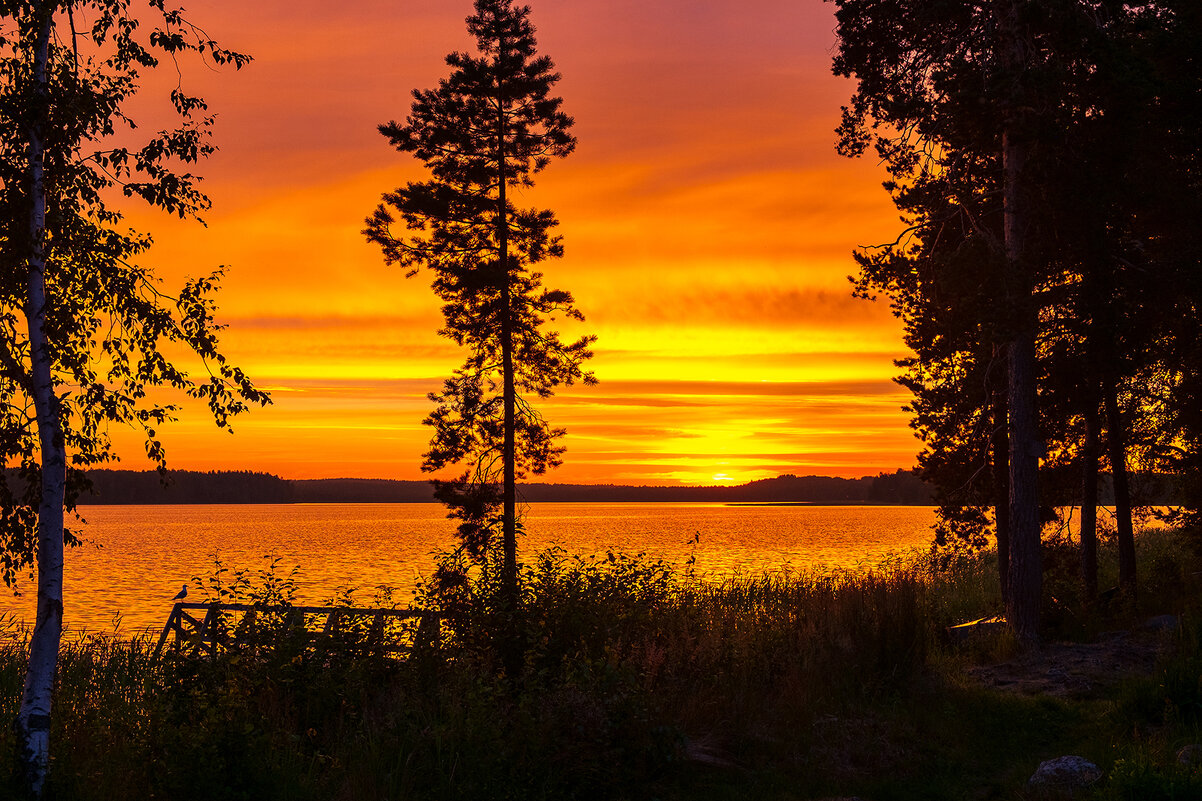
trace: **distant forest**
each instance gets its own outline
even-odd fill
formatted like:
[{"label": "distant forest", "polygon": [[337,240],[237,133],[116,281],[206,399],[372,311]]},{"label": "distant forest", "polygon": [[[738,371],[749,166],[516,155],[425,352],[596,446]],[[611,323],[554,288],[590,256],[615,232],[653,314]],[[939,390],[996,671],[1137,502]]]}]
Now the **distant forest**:
[{"label": "distant forest", "polygon": [[[427,481],[341,478],[337,479],[289,480],[267,473],[244,471],[197,472],[191,471],[167,471],[165,478],[153,471],[94,470],[87,472],[93,489],[79,498],[81,505],[124,504],[275,503],[391,503],[434,502],[431,485]],[[526,502],[693,502],[933,505],[932,489],[912,471],[900,470],[893,473],[850,479],[834,477],[785,475],[734,486],[643,486],[531,483],[519,485],[520,495]],[[1143,504],[1174,504],[1177,493],[1169,477],[1144,475],[1137,483],[1138,497]],[[1101,503],[1113,503],[1108,478],[1103,475]]]},{"label": "distant forest", "polygon": [[[359,479],[288,480],[266,473],[243,471],[200,472],[168,471],[164,477],[155,471],[89,470],[92,491],[81,496],[80,505],[114,504],[283,503],[385,503],[434,502],[431,485],[426,481]],[[518,485],[520,497],[527,502],[706,502],[924,505],[932,503],[931,489],[911,471],[900,470],[894,473],[853,479],[831,477],[786,475],[735,486],[633,486],[530,483]]]}]

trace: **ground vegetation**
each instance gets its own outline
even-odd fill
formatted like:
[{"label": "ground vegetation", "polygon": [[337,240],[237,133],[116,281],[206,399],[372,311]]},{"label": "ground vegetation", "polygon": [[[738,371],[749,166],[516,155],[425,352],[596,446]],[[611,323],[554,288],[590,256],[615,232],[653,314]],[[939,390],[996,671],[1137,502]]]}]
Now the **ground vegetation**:
[{"label": "ground vegetation", "polygon": [[[1024,785],[1040,762],[1070,753],[1088,758],[1104,770],[1104,779],[1077,799],[1193,798],[1202,784],[1196,768],[1178,765],[1175,752],[1202,737],[1197,678],[1202,665],[1199,555],[1187,533],[1143,533],[1140,550],[1152,565],[1138,605],[1091,606],[1080,592],[1073,549],[1044,545],[1050,600],[1041,608],[1041,628],[1058,644],[1036,653],[1022,650],[1007,629],[983,627],[967,638],[950,634],[947,626],[1002,610],[992,553],[936,564],[929,554],[914,555],[863,573],[765,575],[710,582],[688,565],[678,570],[642,556],[611,553],[588,559],[548,550],[524,568],[522,602],[528,647],[519,688],[502,678],[490,617],[497,612],[500,572],[476,574],[455,598],[438,594],[443,632],[398,661],[355,651],[352,632],[342,649],[316,648],[293,636],[261,636],[212,658],[191,659],[170,649],[156,657],[147,641],[92,636],[67,645],[56,681],[62,712],[55,720],[56,760],[48,797],[77,799],[549,799],[812,799],[854,796],[871,799],[1035,799]],[[275,562],[258,571],[228,569],[198,581],[194,594],[288,605],[296,588],[293,575]],[[21,682],[23,644],[0,648],[0,683],[15,691]],[[1118,580],[1117,544],[1104,537],[1098,550],[1101,580]],[[0,732],[0,753],[11,761],[19,747],[11,731]],[[0,694],[12,706],[16,692]]]}]

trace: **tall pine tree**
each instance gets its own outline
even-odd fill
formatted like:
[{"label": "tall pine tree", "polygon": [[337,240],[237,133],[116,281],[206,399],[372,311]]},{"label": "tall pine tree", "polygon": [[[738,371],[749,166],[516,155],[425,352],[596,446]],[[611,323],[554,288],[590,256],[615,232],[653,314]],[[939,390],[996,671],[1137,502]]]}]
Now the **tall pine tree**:
[{"label": "tall pine tree", "polygon": [[382,247],[387,262],[408,268],[411,276],[422,266],[432,270],[434,292],[445,302],[443,334],[468,350],[466,361],[431,399],[438,405],[426,421],[435,431],[422,468],[433,472],[458,463],[468,468],[456,481],[436,481],[437,495],[461,522],[458,530],[467,552],[486,559],[499,550],[503,604],[515,614],[517,599],[517,479],[527,473],[540,474],[560,463],[562,429],[552,428],[530,401],[550,396],[558,386],[595,380],[582,366],[590,356],[591,335],[567,343],[545,325],[556,315],[582,321],[569,292],[543,289],[541,275],[530,266],[563,254],[561,239],[550,234],[557,222],[551,210],[519,209],[510,198],[513,189],[533,186],[533,175],[574,150],[573,120],[561,110],[562,99],[550,94],[559,77],[548,57],[538,55],[529,7],[515,6],[510,0],[476,0],[474,14],[467,19],[468,30],[476,40],[477,54],[451,53],[446,60],[452,71],[434,90],[415,91],[411,112],[404,123],[392,122],[379,127],[392,145],[424,162],[430,173],[429,181],[411,183],[388,194],[368,221],[365,236]]}]

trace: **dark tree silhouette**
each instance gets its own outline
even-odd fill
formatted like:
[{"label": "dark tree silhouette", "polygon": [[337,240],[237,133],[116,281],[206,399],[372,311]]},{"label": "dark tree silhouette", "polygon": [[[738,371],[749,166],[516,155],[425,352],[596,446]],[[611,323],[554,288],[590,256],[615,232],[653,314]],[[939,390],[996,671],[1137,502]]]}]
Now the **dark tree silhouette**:
[{"label": "dark tree silhouette", "polygon": [[1167,207],[1196,208],[1197,196],[1183,185],[1181,164],[1172,164],[1164,155],[1182,150],[1173,133],[1186,121],[1167,109],[1165,100],[1197,81],[1197,65],[1178,64],[1168,71],[1160,63],[1185,32],[1184,20],[1165,3],[1141,7],[1101,8],[1102,13],[1076,16],[1058,30],[1059,51],[1074,57],[1061,59],[1058,81],[1065,98],[1061,105],[1062,125],[1040,146],[1061,156],[1042,162],[1039,215],[1049,221],[1038,257],[1048,265],[1042,305],[1046,397],[1053,468],[1075,454],[1082,468],[1082,569],[1087,599],[1097,586],[1094,542],[1097,466],[1104,451],[1112,475],[1121,586],[1133,596],[1137,587],[1133,508],[1140,503],[1129,472],[1167,467],[1156,456],[1179,436],[1164,411],[1180,380],[1171,366],[1180,341],[1172,326],[1179,318],[1192,318],[1189,270],[1165,257],[1163,242],[1180,239],[1179,229],[1159,221]]},{"label": "dark tree silhouette", "polygon": [[1149,398],[1140,393],[1125,406],[1129,416],[1151,407],[1158,413],[1145,444],[1137,442],[1152,465],[1177,472],[1185,490],[1186,521],[1202,524],[1202,227],[1197,224],[1202,215],[1202,75],[1202,6],[1189,0],[1159,0],[1147,7],[1134,23],[1135,45],[1150,67],[1140,88],[1145,96],[1138,115],[1138,146],[1131,155],[1128,187],[1140,202],[1129,220],[1130,244],[1113,263],[1124,286],[1140,289],[1138,297],[1158,313],[1134,323],[1141,341],[1148,342],[1158,364],[1150,377],[1160,391]]},{"label": "dark tree silhouette", "polygon": [[1013,318],[1006,337],[1008,381],[1009,509],[1009,550],[1006,596],[1006,618],[1020,639],[1029,642],[1037,640],[1042,571],[1040,557],[1041,530],[1038,507],[1038,468],[1044,450],[1038,434],[1036,375],[1036,338],[1038,310],[1033,296],[1037,279],[1029,251],[1030,204],[1034,193],[1030,157],[1034,97],[1027,87],[1027,69],[1034,49],[1024,16],[1025,4],[1017,0],[993,0],[995,67],[1000,78],[998,103],[1001,111],[1003,238],[1008,284],[1004,299]]},{"label": "dark tree silhouette", "polygon": [[[1009,500],[1006,515],[1009,544],[1005,565],[1007,618],[1022,639],[1036,638],[1040,584],[1037,474],[1040,451],[1035,404],[1037,310],[1033,295],[1037,272],[1028,255],[1029,215],[1028,149],[1031,136],[1027,74],[1032,60],[1028,30],[1017,3],[1001,0],[988,4],[933,4],[900,0],[837,0],[840,44],[834,67],[837,74],[857,78],[858,84],[840,130],[840,150],[855,156],[873,143],[896,179],[890,184],[904,207],[919,210],[909,221],[912,231],[938,231],[942,224],[954,220],[965,233],[951,235],[986,247],[989,252],[981,271],[1001,278],[979,280],[975,292],[923,296],[939,283],[919,279],[916,294],[894,298],[910,310],[915,321],[928,300],[964,316],[966,297],[969,308],[980,308],[982,289],[994,288],[988,299],[1001,311],[978,321],[994,330],[948,348],[945,375],[962,377],[974,365],[981,370],[986,353],[1005,353],[1005,370],[985,370],[995,379],[1004,375]],[[976,425],[985,454],[999,443],[992,424]],[[994,398],[983,396],[974,406],[986,420],[989,409],[1002,410]],[[978,215],[981,177],[988,189],[989,215]],[[946,383],[942,375],[922,384],[932,391]],[[968,359],[955,355],[975,348],[977,355]],[[995,217],[998,197],[1002,200],[1000,221]],[[909,256],[923,258],[922,245]],[[935,366],[916,362],[919,371]]]},{"label": "dark tree silhouette", "polygon": [[[1001,292],[1002,267],[991,243],[1000,237],[996,183],[973,173],[918,177],[910,186],[895,188],[895,200],[910,222],[929,221],[930,225],[919,225],[895,247],[873,248],[856,255],[861,268],[855,293],[869,299],[882,292],[891,297],[893,310],[905,325],[905,341],[915,355],[897,362],[906,371],[896,380],[912,392],[912,425],[926,444],[918,460],[924,478],[935,487],[938,507],[937,547],[948,550],[983,546],[986,528],[995,522],[1000,549],[1005,545],[1006,478],[1008,470],[1006,439],[1006,363],[999,353],[1002,322],[996,298]],[[1005,585],[1006,559],[999,559],[1000,581]],[[988,507],[994,507],[994,521],[989,519]]]},{"label": "dark tree silhouette", "polygon": [[1082,571],[1088,597],[1096,584],[1093,509],[1102,444],[1113,474],[1122,585],[1135,593],[1135,555],[1128,470],[1196,464],[1196,388],[1198,294],[1196,232],[1198,173],[1196,128],[1199,84],[1196,50],[1199,11],[1185,2],[1130,4],[1070,1],[925,4],[911,0],[837,0],[841,42],[834,69],[859,81],[840,132],[840,150],[854,156],[873,143],[894,177],[887,185],[910,226],[894,245],[860,254],[859,294],[886,293],[906,325],[907,343],[916,351],[900,381],[914,392],[914,425],[929,446],[920,459],[926,478],[938,486],[947,529],[972,537],[988,520],[979,512],[984,498],[1008,491],[1010,504],[994,503],[1008,618],[1025,640],[1036,636],[1041,518],[1035,495],[1038,468],[1079,464],[1083,506]]},{"label": "dark tree silhouette", "polygon": [[550,234],[557,221],[550,210],[518,209],[509,198],[512,189],[533,186],[533,175],[575,148],[571,118],[561,110],[561,99],[549,93],[559,77],[548,57],[538,55],[529,9],[506,0],[478,0],[466,26],[476,41],[478,54],[452,53],[445,59],[453,72],[434,89],[416,92],[407,121],[384,124],[379,129],[399,151],[411,153],[427,165],[432,178],[390,192],[368,221],[365,236],[382,247],[387,262],[408,268],[411,276],[423,265],[434,273],[433,290],[444,302],[444,334],[469,351],[465,363],[432,399],[438,406],[425,422],[435,429],[422,469],[434,471],[465,462],[470,470],[454,481],[436,483],[438,497],[449,506],[466,549],[479,558],[498,545],[493,534],[499,522],[503,594],[512,610],[517,599],[516,480],[526,474],[541,474],[560,463],[562,429],[551,428],[529,400],[549,397],[558,386],[595,380],[582,367],[594,338],[589,335],[567,343],[545,325],[556,315],[582,321],[569,292],[543,289],[541,275],[528,269],[545,259],[562,255],[561,239]]},{"label": "dark tree silhouette", "polygon": [[[49,764],[49,729],[53,682],[63,619],[62,586],[64,543],[77,540],[64,524],[83,486],[79,469],[114,459],[107,431],[111,424],[129,425],[145,434],[147,454],[163,468],[164,456],[155,428],[171,418],[175,407],[148,400],[147,389],[164,384],[207,403],[220,427],[250,404],[269,400],[219,353],[212,297],[220,273],[190,281],[174,296],[166,294],[149,268],[141,265],[151,239],[127,230],[111,198],[136,196],[168,213],[194,218],[209,205],[185,166],[213,152],[207,136],[212,120],[203,101],[175,88],[169,98],[180,118],[179,128],[158,133],[140,147],[126,147],[135,125],[123,112],[145,71],[190,50],[215,63],[242,66],[248,57],[221,48],[176,11],[155,3],[154,25],[144,33],[121,0],[80,0],[69,4],[45,0],[0,4],[0,321],[0,437],[5,465],[16,465],[18,480],[10,484],[8,470],[0,484],[3,576],[7,582],[36,565],[38,588],[37,617],[17,724],[30,790],[40,796]],[[192,378],[166,356],[182,351],[196,354],[205,367],[202,378]]]}]

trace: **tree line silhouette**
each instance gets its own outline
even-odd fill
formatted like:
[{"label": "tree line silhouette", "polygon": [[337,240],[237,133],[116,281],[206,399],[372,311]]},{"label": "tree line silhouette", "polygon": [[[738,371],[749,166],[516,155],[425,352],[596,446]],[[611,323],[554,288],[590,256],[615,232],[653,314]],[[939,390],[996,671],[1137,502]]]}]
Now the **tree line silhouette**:
[{"label": "tree line silhouette", "polygon": [[[97,469],[86,472],[89,488],[79,495],[80,505],[146,504],[267,503],[393,503],[432,502],[440,500],[434,487],[427,481],[346,478],[289,480],[268,473],[247,471],[173,471],[159,472]],[[522,502],[682,502],[930,505],[933,490],[912,471],[900,471],[853,479],[835,477],[787,475],[730,486],[671,486],[596,484],[518,483],[517,493]]]},{"label": "tree line silhouette", "polygon": [[[379,503],[428,503],[440,500],[429,481],[356,478],[307,479],[285,479],[270,473],[251,471],[142,471],[99,469],[86,472],[87,488],[79,494],[79,505]],[[525,503],[564,502],[634,503],[641,502],[774,503],[894,505],[934,505],[937,488],[923,480],[916,469],[856,478],[788,474],[735,485],[639,485],[518,482],[518,498]],[[1186,497],[1173,474],[1139,474],[1131,477],[1130,488],[1138,506],[1180,506]],[[1074,499],[1069,485],[1072,474],[1064,470],[1049,473],[1049,478],[1067,489],[1063,497],[1054,495],[1049,499],[1058,506],[1068,506]],[[1099,474],[1098,504],[1113,507],[1115,495],[1110,474]]]}]

